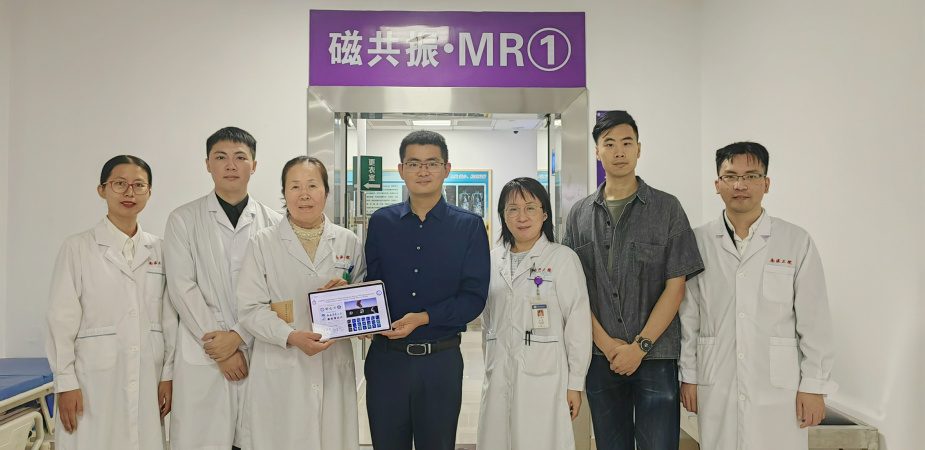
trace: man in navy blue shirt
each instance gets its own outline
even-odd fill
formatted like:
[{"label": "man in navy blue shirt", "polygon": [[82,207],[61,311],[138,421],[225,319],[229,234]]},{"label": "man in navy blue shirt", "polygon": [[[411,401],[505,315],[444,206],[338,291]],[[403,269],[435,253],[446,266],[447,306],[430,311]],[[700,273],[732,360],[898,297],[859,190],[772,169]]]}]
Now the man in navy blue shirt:
[{"label": "man in navy blue shirt", "polygon": [[463,359],[459,348],[460,334],[484,309],[490,280],[490,258],[487,234],[482,217],[447,203],[442,195],[444,181],[451,171],[446,143],[442,135],[431,131],[414,131],[401,141],[398,170],[409,191],[408,201],[377,210],[371,217],[365,250],[368,265],[367,280],[384,280],[393,319],[392,330],[375,336],[365,363],[367,383],[367,406],[373,446],[378,450],[411,450],[413,441],[416,448],[431,450],[453,450],[462,397]]}]

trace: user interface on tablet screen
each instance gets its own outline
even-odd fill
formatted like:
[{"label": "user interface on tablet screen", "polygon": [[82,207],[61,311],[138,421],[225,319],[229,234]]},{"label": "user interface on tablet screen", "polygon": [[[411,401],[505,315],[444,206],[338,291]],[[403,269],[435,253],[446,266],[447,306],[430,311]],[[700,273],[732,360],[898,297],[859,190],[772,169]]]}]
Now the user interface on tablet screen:
[{"label": "user interface on tablet screen", "polygon": [[310,312],[313,324],[313,331],[322,335],[322,339],[335,339],[352,336],[376,333],[389,330],[391,322],[389,314],[384,285],[381,281],[372,281],[323,291],[311,292],[309,296]]}]

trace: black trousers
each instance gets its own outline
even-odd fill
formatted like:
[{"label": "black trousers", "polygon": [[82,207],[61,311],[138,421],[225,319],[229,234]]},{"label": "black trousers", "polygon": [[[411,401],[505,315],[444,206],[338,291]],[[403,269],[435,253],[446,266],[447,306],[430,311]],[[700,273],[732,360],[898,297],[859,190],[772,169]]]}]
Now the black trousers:
[{"label": "black trousers", "polygon": [[367,382],[367,407],[373,446],[376,450],[411,450],[413,442],[416,449],[437,450],[454,450],[455,438],[462,399],[463,360],[459,346],[426,356],[412,356],[400,351],[390,350],[381,345],[372,345],[367,355],[364,369]]}]

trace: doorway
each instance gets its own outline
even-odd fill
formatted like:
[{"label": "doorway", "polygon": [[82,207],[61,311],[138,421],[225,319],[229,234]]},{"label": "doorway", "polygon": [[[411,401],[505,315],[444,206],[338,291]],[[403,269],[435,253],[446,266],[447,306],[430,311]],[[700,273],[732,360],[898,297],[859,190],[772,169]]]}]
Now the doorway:
[{"label": "doorway", "polygon": [[[364,242],[367,219],[379,207],[403,201],[407,195],[397,172],[399,143],[410,131],[424,129],[438,132],[446,136],[452,168],[451,178],[444,183],[444,196],[448,202],[482,215],[494,247],[500,235],[496,201],[503,185],[517,176],[537,177],[550,193],[557,236],[562,236],[569,208],[588,193],[588,117],[587,90],[582,88],[466,88],[338,87],[308,87],[308,154],[319,158],[328,166],[332,189],[325,213],[336,223],[354,231]],[[474,444],[481,384],[483,373],[480,324],[477,318],[464,335],[462,349],[466,366],[464,377],[464,403],[457,437],[460,444]],[[356,156],[382,156],[382,191],[362,191],[356,183],[354,160]],[[365,418],[363,366],[366,342],[353,339],[360,404],[361,444],[369,444]],[[590,440],[590,421],[585,414],[584,426],[576,427],[576,441]]]}]

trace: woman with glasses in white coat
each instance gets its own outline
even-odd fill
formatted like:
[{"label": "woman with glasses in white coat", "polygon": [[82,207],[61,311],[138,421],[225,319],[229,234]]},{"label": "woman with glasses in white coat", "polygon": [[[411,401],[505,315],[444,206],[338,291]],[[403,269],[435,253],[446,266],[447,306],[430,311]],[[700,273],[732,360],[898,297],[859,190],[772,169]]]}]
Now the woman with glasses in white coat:
[{"label": "woman with glasses in white coat", "polygon": [[142,231],[137,219],[151,195],[152,172],[147,163],[135,156],[121,155],[106,161],[96,193],[107,203],[108,213],[95,227],[66,239],[55,264],[51,285],[45,345],[58,396],[57,433],[54,446],[60,450],[136,449],[159,450],[166,448],[163,421],[171,406],[173,360],[178,322],[177,315],[165,294],[165,280],[160,238]]},{"label": "woman with glasses in white coat", "polygon": [[578,415],[592,348],[591,315],[585,277],[578,256],[569,248],[554,242],[549,196],[544,187],[533,178],[516,178],[505,185],[500,195],[498,212],[502,223],[501,238],[503,245],[491,251],[491,279],[488,300],[482,316],[483,337],[485,344],[485,370],[478,430],[478,447],[492,449],[574,449],[575,445],[571,421]]},{"label": "woman with glasses in white coat", "polygon": [[[350,277],[356,282],[363,281],[366,271],[362,244],[355,234],[332,223],[323,213],[329,189],[327,170],[320,160],[305,155],[288,161],[282,171],[282,184],[288,218],[276,225],[260,231],[249,244],[237,289],[239,322],[256,338],[250,368],[251,381],[246,396],[244,412],[245,425],[250,429],[252,449],[293,449],[318,450],[358,448],[358,417],[353,352],[349,340],[320,342],[321,335],[312,332],[308,301],[308,292],[345,285]],[[282,305],[293,315],[277,314],[275,305]]]}]

